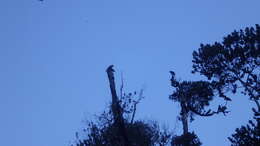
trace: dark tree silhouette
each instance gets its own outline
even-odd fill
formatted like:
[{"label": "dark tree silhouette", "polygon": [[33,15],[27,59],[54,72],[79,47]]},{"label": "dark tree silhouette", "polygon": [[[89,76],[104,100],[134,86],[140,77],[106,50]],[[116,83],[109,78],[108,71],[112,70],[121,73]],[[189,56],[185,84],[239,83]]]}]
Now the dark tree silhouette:
[{"label": "dark tree silhouette", "polygon": [[91,121],[87,122],[86,128],[80,133],[76,132],[76,146],[127,146],[152,146],[156,145],[161,146],[166,146],[170,142],[171,136],[170,132],[166,129],[161,129],[159,125],[156,121],[135,121],[134,119],[138,104],[143,97],[143,89],[139,92],[128,93],[124,93],[123,88],[123,81],[120,90],[120,96],[118,97],[115,89],[116,89],[114,81],[113,66],[109,66],[107,70],[110,86],[112,98],[112,102],[107,111],[103,112],[100,116],[97,117],[96,121]]},{"label": "dark tree silhouette", "polygon": [[[153,146],[155,145],[166,146],[170,139],[170,134],[166,131],[162,131],[160,132],[159,126],[157,122],[149,121],[151,122],[139,121],[134,121],[136,122],[132,123],[125,122],[127,135],[129,139],[129,144],[132,146]],[[118,129],[119,128],[110,123],[103,123],[99,124],[92,122],[91,122],[87,125],[87,129],[85,130],[86,138],[81,139],[77,139],[77,146],[113,146],[117,145],[120,146],[124,146],[121,139],[121,135],[117,135],[116,133]]]},{"label": "dark tree silhouette", "polygon": [[113,65],[110,65],[107,69],[106,71],[108,76],[110,87],[112,98],[112,102],[111,106],[114,122],[116,128],[117,126],[117,131],[113,132],[117,135],[121,135],[122,137],[122,143],[121,145],[127,146],[131,146],[130,145],[127,134],[126,133],[126,129],[125,131],[126,126],[124,122],[125,122],[123,117],[122,108],[119,103],[119,100],[116,91],[115,83],[114,78],[114,72]]},{"label": "dark tree silhouette", "polygon": [[228,137],[228,138],[232,144],[230,145],[235,146],[256,146],[260,144],[260,122],[256,122],[256,123],[251,120],[249,120],[249,124],[245,125],[247,126],[242,126],[241,128],[237,128],[235,132],[237,133],[233,134],[232,133],[232,137]]},{"label": "dark tree silhouette", "polygon": [[213,99],[215,91],[216,90],[214,84],[211,83],[206,81],[177,81],[175,75],[175,74],[172,70],[171,72],[170,72],[172,76],[171,81],[171,85],[174,89],[173,93],[171,94],[169,98],[175,102],[176,102],[180,103],[181,109],[180,116],[179,118],[182,123],[183,127],[183,134],[180,136],[176,136],[173,140],[172,144],[178,146],[197,146],[201,145],[201,143],[198,138],[194,132],[190,133],[188,129],[188,120],[193,121],[195,115],[204,116],[211,116],[215,114],[221,113],[225,114],[229,112],[225,110],[227,109],[226,108],[225,104],[224,106],[219,105],[218,109],[215,111],[210,110],[212,109],[206,109],[206,108]]},{"label": "dark tree silhouette", "polygon": [[193,131],[192,133],[188,132],[188,133],[184,135],[178,136],[173,137],[173,139],[171,143],[172,146],[198,146],[202,145],[202,144],[196,134]]},{"label": "dark tree silhouette", "polygon": [[228,98],[224,95],[224,91],[232,91],[232,93],[237,93],[237,89],[240,89],[241,93],[249,97],[251,101],[255,102],[257,108],[252,108],[254,114],[254,118],[255,122],[250,121],[250,125],[244,126],[236,130],[236,134],[232,135],[233,138],[229,138],[233,145],[248,144],[256,142],[254,141],[259,141],[259,126],[254,126],[253,124],[259,125],[260,117],[260,106],[259,102],[260,96],[260,26],[256,25],[255,27],[248,27],[243,30],[233,32],[224,38],[223,42],[215,42],[213,45],[209,44],[203,45],[202,43],[198,51],[193,51],[193,73],[197,72],[205,76],[210,80],[216,84],[216,86],[223,98]]}]

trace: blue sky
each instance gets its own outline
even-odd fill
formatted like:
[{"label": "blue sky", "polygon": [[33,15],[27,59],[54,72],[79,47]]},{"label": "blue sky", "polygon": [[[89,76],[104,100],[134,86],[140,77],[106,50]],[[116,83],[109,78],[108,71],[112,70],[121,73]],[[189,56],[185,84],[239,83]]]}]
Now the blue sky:
[{"label": "blue sky", "polygon": [[[197,49],[201,43],[212,43],[216,41],[221,41],[222,37],[236,29],[240,29],[260,23],[259,14],[260,0],[251,0],[247,1],[239,0],[200,0],[196,1],[150,0],[133,0],[129,1],[117,0],[46,0],[42,2],[35,0],[9,0],[0,2],[0,16],[1,20],[0,27],[0,111],[1,116],[0,125],[0,145],[9,146],[64,146],[74,139],[76,133],[83,125],[82,120],[91,119],[93,114],[99,114],[111,100],[105,70],[108,65],[114,64],[118,81],[122,72],[126,85],[126,91],[133,91],[145,88],[145,98],[139,106],[137,117],[141,119],[155,119],[167,125],[177,133],[181,132],[181,123],[175,121],[179,111],[179,106],[171,102],[168,97],[171,93],[169,70],[174,70],[178,76],[184,80],[198,80],[202,77],[190,74],[192,63],[192,51]],[[230,107],[231,112],[226,118],[222,115],[209,118],[196,117],[190,128],[195,131],[205,146],[229,145],[227,137],[234,133],[234,129],[247,122],[252,115],[250,110],[252,105],[246,98],[236,94]]]}]

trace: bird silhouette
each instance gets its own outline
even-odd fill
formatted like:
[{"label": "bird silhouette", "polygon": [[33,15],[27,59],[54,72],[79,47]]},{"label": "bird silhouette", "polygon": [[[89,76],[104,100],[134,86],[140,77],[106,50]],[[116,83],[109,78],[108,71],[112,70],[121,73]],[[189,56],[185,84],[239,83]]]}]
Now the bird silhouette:
[{"label": "bird silhouette", "polygon": [[110,65],[107,69],[107,73],[109,71],[115,72],[114,68],[113,70],[114,65]]},{"label": "bird silhouette", "polygon": [[175,72],[171,71],[169,71],[173,77],[174,75],[175,77]]}]

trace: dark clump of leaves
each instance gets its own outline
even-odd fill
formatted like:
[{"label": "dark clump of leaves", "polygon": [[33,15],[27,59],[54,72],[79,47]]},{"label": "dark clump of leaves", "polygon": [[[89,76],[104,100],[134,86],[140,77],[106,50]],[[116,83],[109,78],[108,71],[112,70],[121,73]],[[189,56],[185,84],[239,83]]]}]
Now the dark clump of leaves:
[{"label": "dark clump of leaves", "polygon": [[260,144],[260,121],[258,120],[254,122],[251,120],[248,122],[250,123],[245,126],[241,126],[241,128],[237,128],[234,135],[233,133],[231,137],[228,137],[229,141],[233,144],[230,145],[235,146],[256,146]]},{"label": "dark clump of leaves", "polygon": [[[117,127],[113,125],[109,125],[102,127],[92,122],[86,127],[88,127],[86,131],[87,135],[83,140],[79,139],[77,141],[77,146],[108,146],[123,145],[122,139],[121,135],[116,135]],[[156,143],[160,143],[161,134],[159,131],[157,123],[152,123],[141,121],[137,121],[133,123],[126,123],[126,130],[131,146],[140,146],[138,145],[150,146],[154,145]]]},{"label": "dark clump of leaves", "polygon": [[213,44],[202,44],[198,50],[193,52],[193,73],[197,72],[205,76],[210,80],[214,80],[219,90],[223,89],[231,91],[236,94],[238,88],[243,88],[242,92],[244,95],[248,95],[251,100],[255,101],[259,100],[260,96],[260,85],[259,87],[260,81],[260,26],[256,24],[256,27],[251,27],[244,30],[236,31],[225,37],[222,43],[216,42]]},{"label": "dark clump of leaves", "polygon": [[260,96],[260,31],[260,27],[257,23],[254,27],[247,27],[243,30],[233,32],[225,37],[224,36],[223,42],[216,42],[213,44],[202,44],[198,50],[193,52],[193,73],[197,72],[205,76],[214,83],[220,94],[223,98],[227,98],[223,93],[230,91],[235,94],[237,91],[241,91],[242,94],[248,96],[251,101],[255,102],[257,108],[252,108],[254,115],[255,122],[251,121],[245,126],[236,129],[235,134],[228,138],[234,146],[247,145],[253,146],[260,144],[259,138],[260,136],[259,128],[260,114],[260,102],[259,104]]},{"label": "dark clump of leaves", "polygon": [[211,116],[215,114],[221,113],[225,114],[228,113],[226,106],[219,105],[219,106],[216,112],[210,109],[207,110],[206,107],[208,107],[213,99],[217,92],[218,93],[216,88],[214,84],[207,81],[177,81],[175,75],[175,74],[172,70],[171,73],[172,77],[171,80],[171,84],[174,89],[173,93],[169,96],[169,99],[174,101],[180,103],[182,108],[186,110],[192,120],[194,115],[205,116]]},{"label": "dark clump of leaves", "polygon": [[172,144],[171,142],[172,146],[198,146],[202,145],[202,144],[197,136],[193,131],[192,133],[188,133],[180,136],[177,136],[173,137]]},{"label": "dark clump of leaves", "polygon": [[201,145],[201,143],[199,139],[195,133],[194,132],[190,133],[189,131],[188,124],[188,120],[189,118],[191,123],[194,119],[195,115],[207,117],[208,116],[212,116],[216,114],[223,113],[224,115],[229,112],[227,111],[226,110],[226,106],[219,105],[217,111],[214,111],[210,109],[206,109],[210,104],[210,103],[215,95],[215,93],[218,93],[213,83],[206,81],[178,81],[175,76],[175,72],[171,71],[170,72],[172,76],[171,79],[171,85],[174,89],[172,94],[169,97],[169,99],[179,103],[181,107],[180,116],[179,114],[179,119],[182,123],[183,127],[183,133],[182,135],[173,137],[172,144],[174,146],[197,146]]},{"label": "dark clump of leaves", "polygon": [[[144,121],[140,120],[134,121],[134,114],[137,108],[137,105],[141,100],[143,98],[142,93],[143,91],[141,90],[138,95],[137,92],[126,94],[121,94],[119,101],[118,101],[122,111],[125,123],[125,129],[131,146],[153,146],[157,145],[162,146],[166,146],[170,141],[172,136],[170,132],[166,129],[161,129],[159,125],[156,121]],[[123,143],[123,139],[122,135],[117,135],[118,128],[113,119],[112,111],[110,106],[107,111],[103,112],[99,117],[98,115],[95,121],[88,121],[85,130],[84,128],[82,132],[80,137],[78,133],[76,135],[76,140],[75,145],[78,146],[120,146],[124,145]]]}]

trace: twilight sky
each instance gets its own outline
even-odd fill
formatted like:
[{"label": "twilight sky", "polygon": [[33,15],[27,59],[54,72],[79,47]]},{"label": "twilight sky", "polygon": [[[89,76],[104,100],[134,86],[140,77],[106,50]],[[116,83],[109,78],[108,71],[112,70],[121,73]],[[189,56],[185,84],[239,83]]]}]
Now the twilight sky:
[{"label": "twilight sky", "polygon": [[[186,80],[194,80],[203,79],[200,75],[191,75],[192,57],[192,51],[197,49],[200,43],[212,43],[216,41],[221,41],[224,36],[236,29],[240,29],[260,23],[260,0],[254,0],[164,0],[46,0],[42,2],[35,0],[1,0],[0,5],[0,98],[0,112],[1,116],[0,127],[1,146],[65,146],[74,140],[75,134],[83,125],[83,119],[93,119],[93,115],[102,112],[110,100],[110,95],[107,77],[105,71],[106,67],[111,64],[115,64],[116,78],[119,82],[122,72],[126,85],[126,91],[134,91],[144,88],[145,98],[139,106],[137,115],[137,119],[152,119],[157,120],[175,130],[176,134],[181,133],[182,123],[175,120],[180,110],[178,104],[173,103],[167,98],[171,93],[169,70],[174,70],[179,78]],[[225,146],[230,144],[227,138],[233,133],[234,129],[245,123],[252,117],[251,104],[247,98],[239,95],[233,96],[233,102],[229,106],[231,113],[227,116],[219,115],[209,118],[196,117],[190,128],[195,131],[205,146]]]}]

